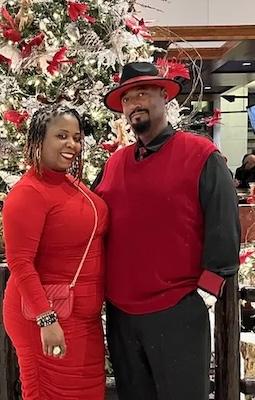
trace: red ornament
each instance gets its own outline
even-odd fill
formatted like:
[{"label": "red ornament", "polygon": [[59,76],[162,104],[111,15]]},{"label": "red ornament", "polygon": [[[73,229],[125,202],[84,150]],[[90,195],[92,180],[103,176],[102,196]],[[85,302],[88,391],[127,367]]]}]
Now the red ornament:
[{"label": "red ornament", "polygon": [[208,117],[204,118],[203,122],[207,125],[205,126],[211,127],[219,123],[220,123],[221,119],[221,111],[219,109],[215,109],[214,112],[213,116]]},{"label": "red ornament", "polygon": [[112,77],[112,80],[116,83],[118,83],[120,80],[120,74],[119,73],[115,73]]},{"label": "red ornament", "polygon": [[190,79],[190,75],[188,67],[184,64],[180,62],[178,62],[175,58],[170,61],[166,59],[161,58],[157,58],[156,65],[159,71],[160,75],[164,77],[164,78],[173,79],[177,77],[181,77],[189,80]]},{"label": "red ornament", "polygon": [[43,41],[45,36],[43,32],[40,32],[35,36],[28,42],[27,43],[23,42],[22,46],[22,50],[21,53],[23,58],[28,57],[30,56],[32,51],[33,47],[37,47],[40,46]]},{"label": "red ornament", "polygon": [[150,40],[152,39],[152,35],[151,35],[147,26],[143,18],[142,19],[138,19],[138,18],[134,16],[130,16],[125,19],[125,24],[127,28],[131,30],[133,34],[137,35],[140,34],[145,39]]},{"label": "red ornament", "polygon": [[114,153],[117,149],[119,146],[119,141],[112,143],[102,143],[102,148],[110,153]]},{"label": "red ornament", "polygon": [[26,121],[29,116],[29,115],[26,111],[22,112],[19,112],[15,110],[8,110],[10,111],[5,111],[3,114],[3,119],[13,124],[18,128]]},{"label": "red ornament", "polygon": [[15,43],[20,42],[21,38],[21,34],[19,31],[13,18],[5,7],[1,8],[1,13],[3,20],[7,21],[4,23],[0,23],[0,29],[2,30],[3,34],[3,35],[6,39],[11,41]]},{"label": "red ornament", "polygon": [[56,72],[60,70],[61,64],[66,63],[71,63],[71,64],[76,62],[75,59],[65,59],[65,53],[66,53],[68,49],[65,47],[63,47],[54,55],[52,61],[47,63],[49,63],[47,70],[52,75]]},{"label": "red ornament", "polygon": [[68,4],[68,14],[71,20],[73,21],[77,21],[79,17],[80,17],[90,23],[95,23],[96,19],[88,14],[89,9],[89,5],[86,3],[82,3],[71,1],[69,1]]},{"label": "red ornament", "polygon": [[255,252],[253,250],[249,250],[247,251],[243,254],[239,256],[239,260],[240,264],[242,264],[246,262],[247,258],[248,258],[253,255],[254,255]]},{"label": "red ornament", "polygon": [[8,58],[7,58],[4,56],[0,54],[0,63],[3,64],[8,64],[10,66],[12,62],[12,60]]},{"label": "red ornament", "polygon": [[6,39],[11,41],[15,43],[16,43],[20,42],[21,38],[21,36],[20,32],[17,31],[13,29],[6,29],[4,30],[3,31],[3,35]]}]

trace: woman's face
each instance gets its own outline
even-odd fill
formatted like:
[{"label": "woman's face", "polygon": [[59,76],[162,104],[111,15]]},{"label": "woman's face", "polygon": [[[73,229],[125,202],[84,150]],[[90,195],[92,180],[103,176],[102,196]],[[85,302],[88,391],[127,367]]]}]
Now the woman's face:
[{"label": "woman's face", "polygon": [[82,133],[81,133],[78,120],[72,114],[64,114],[54,118],[48,123],[45,136],[42,147],[41,158],[41,164],[45,167],[57,171],[64,171],[70,168],[76,156],[80,153],[81,149]]}]

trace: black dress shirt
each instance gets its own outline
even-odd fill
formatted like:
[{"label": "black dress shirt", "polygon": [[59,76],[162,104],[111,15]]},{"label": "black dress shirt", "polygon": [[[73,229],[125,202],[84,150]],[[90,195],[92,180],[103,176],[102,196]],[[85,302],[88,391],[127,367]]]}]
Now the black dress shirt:
[{"label": "black dress shirt", "polygon": [[[225,160],[219,152],[214,152],[209,157],[201,173],[199,189],[201,207],[204,215],[205,227],[203,255],[202,264],[210,271],[225,277],[232,276],[237,272],[239,264],[240,236],[240,227],[238,206],[238,202],[236,192],[231,175],[227,167]],[[135,151],[136,159],[138,160],[149,156],[160,149],[161,147],[175,132],[170,125],[163,132],[144,147],[142,142],[138,139]],[[103,168],[91,186],[92,191],[100,183],[103,173]]]},{"label": "black dress shirt", "polygon": [[246,167],[242,166],[236,169],[235,178],[240,181],[238,188],[248,188],[250,187],[249,182],[255,182],[255,167],[254,167],[250,169],[246,169],[244,168]]}]

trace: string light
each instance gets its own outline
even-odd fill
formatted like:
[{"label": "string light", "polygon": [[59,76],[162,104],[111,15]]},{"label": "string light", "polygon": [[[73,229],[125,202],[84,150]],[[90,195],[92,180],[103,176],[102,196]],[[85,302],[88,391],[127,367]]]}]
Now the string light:
[{"label": "string light", "polygon": [[[27,12],[33,17],[33,24],[26,26],[25,40],[32,38],[36,32],[43,32],[45,36],[40,46],[33,46],[30,55],[22,60],[18,46],[11,41],[6,41],[0,32],[1,40],[17,52],[17,61],[13,61],[6,83],[0,75],[0,86],[6,88],[3,95],[1,89],[1,95],[8,106],[0,100],[0,111],[4,112],[13,102],[16,109],[21,111],[26,110],[30,115],[38,106],[37,96],[39,92],[50,103],[67,94],[72,99],[71,106],[76,106],[81,114],[87,114],[89,123],[89,129],[95,133],[96,141],[101,140],[108,140],[109,124],[113,114],[103,106],[103,96],[112,86],[113,82],[112,75],[120,70],[124,64],[132,59],[137,60],[151,61],[156,48],[150,41],[146,41],[141,35],[134,34],[127,29],[124,23],[130,1],[120,0],[113,1],[93,0],[86,0],[90,8],[89,14],[97,18],[95,26],[81,18],[72,22],[67,15],[67,7],[63,7],[63,0],[34,0],[29,3]],[[107,157],[100,147],[96,147],[95,143],[87,149],[89,163],[97,170],[102,159]],[[65,46],[68,50],[63,60],[56,64],[57,71],[52,75],[47,71],[47,67],[57,51]],[[24,143],[24,136],[22,132],[19,137],[11,124],[2,123],[3,128],[7,133],[9,138],[19,144]],[[17,4],[17,1],[10,0],[8,4],[12,6]],[[76,60],[73,64],[66,62],[69,58]],[[191,61],[190,62],[193,72],[198,72]],[[175,111],[179,105],[175,105]],[[114,138],[115,133],[111,133]]]}]

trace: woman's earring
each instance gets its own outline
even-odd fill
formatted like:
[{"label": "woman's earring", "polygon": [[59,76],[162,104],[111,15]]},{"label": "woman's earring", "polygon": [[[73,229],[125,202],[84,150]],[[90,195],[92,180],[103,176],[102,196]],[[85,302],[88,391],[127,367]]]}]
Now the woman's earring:
[{"label": "woman's earring", "polygon": [[41,153],[39,148],[37,148],[35,153],[36,159],[39,163],[41,157]]}]

